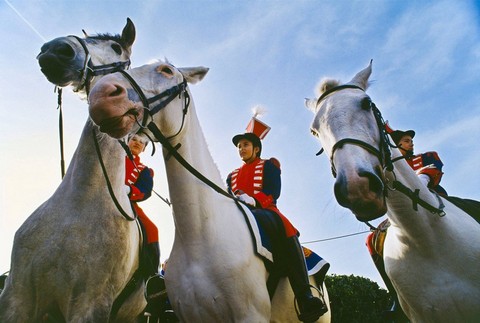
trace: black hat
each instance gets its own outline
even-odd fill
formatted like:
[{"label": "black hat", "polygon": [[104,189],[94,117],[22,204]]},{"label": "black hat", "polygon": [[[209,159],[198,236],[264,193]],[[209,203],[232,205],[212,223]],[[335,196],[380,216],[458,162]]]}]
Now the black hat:
[{"label": "black hat", "polygon": [[413,139],[415,135],[415,131],[413,130],[408,130],[404,131],[400,130],[396,130],[391,133],[390,134],[395,144],[398,144],[402,137],[405,136],[409,136]]},{"label": "black hat", "polygon": [[415,131],[413,130],[408,130],[404,131],[400,130],[395,130],[390,127],[388,123],[388,121],[386,121],[385,124],[385,128],[387,133],[390,134],[391,137],[395,143],[396,145],[400,141],[403,136],[409,136],[413,139],[415,135]]},{"label": "black hat", "polygon": [[235,135],[232,139],[233,144],[237,147],[238,143],[241,139],[245,139],[251,142],[255,146],[262,147],[261,142],[261,141],[258,136],[252,133],[247,132],[247,133]]}]

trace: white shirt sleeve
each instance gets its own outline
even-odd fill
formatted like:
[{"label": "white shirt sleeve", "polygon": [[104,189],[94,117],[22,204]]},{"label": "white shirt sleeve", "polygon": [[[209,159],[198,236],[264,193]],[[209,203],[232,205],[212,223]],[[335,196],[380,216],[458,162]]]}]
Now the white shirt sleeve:
[{"label": "white shirt sleeve", "polygon": [[423,182],[421,183],[424,183],[427,188],[430,181],[430,177],[428,175],[424,174],[420,174],[418,175],[419,179]]}]

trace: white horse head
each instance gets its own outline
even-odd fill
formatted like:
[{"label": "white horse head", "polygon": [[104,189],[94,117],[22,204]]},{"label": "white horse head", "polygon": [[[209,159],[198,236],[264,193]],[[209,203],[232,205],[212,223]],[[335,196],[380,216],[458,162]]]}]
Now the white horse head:
[{"label": "white horse head", "polygon": [[[368,85],[368,79],[371,73],[371,64],[360,72],[337,93],[338,84],[327,79],[321,84],[320,99],[307,100],[307,106],[316,114],[311,128],[313,133],[319,137],[324,149],[331,159],[332,169],[336,174],[336,179],[334,191],[339,204],[352,210],[359,220],[370,220],[383,215],[386,211],[386,205],[383,193],[384,187],[382,181],[382,165],[377,155],[369,153],[360,145],[344,143],[346,139],[352,138],[374,145],[379,141],[379,132],[376,124],[374,116],[370,108],[371,100],[365,92]],[[345,158],[345,156],[359,156],[359,158]],[[343,109],[338,107],[348,107]]]},{"label": "white horse head", "polygon": [[[179,153],[189,165],[209,180],[211,185],[225,190],[225,184],[210,154],[197,117],[192,96],[186,83],[195,83],[204,77],[209,69],[203,67],[189,68],[177,68],[167,62],[159,62],[103,77],[92,89],[90,100],[90,116],[103,130],[115,137],[120,137],[137,129],[152,119],[162,135],[160,140],[164,146],[164,157],[175,224],[175,238],[165,277],[169,298],[177,316],[184,322],[265,322],[269,321],[292,322],[298,321],[293,306],[293,294],[286,278],[281,279],[272,301],[270,301],[266,284],[268,273],[261,258],[255,254],[248,226],[241,211],[231,198],[217,192],[196,177],[170,154]],[[330,322],[330,311],[319,319],[323,322]],[[324,288],[327,305],[329,298]],[[150,107],[146,112],[143,107]]]},{"label": "white horse head", "polygon": [[[4,289],[0,295],[0,322],[39,322],[47,318],[70,322],[88,321],[93,322],[135,322],[145,307],[144,284],[137,271],[139,264],[140,234],[139,229],[133,218],[130,202],[124,190],[125,172],[125,153],[116,140],[99,132],[98,127],[88,120],[64,179],[53,195],[33,212],[16,232],[12,250],[11,269]],[[56,47],[56,55],[47,50],[39,58],[47,77],[62,86],[71,82],[78,86],[81,78],[78,70],[83,68],[85,53],[79,44],[69,37],[61,37],[43,47]],[[108,64],[119,58],[128,59],[134,36],[133,25],[129,19],[121,39],[128,40],[128,46],[120,48],[116,41],[104,39],[87,39],[89,59],[94,64]],[[118,204],[116,205],[108,191],[104,174],[97,153],[103,156],[105,169]],[[134,275],[137,281],[124,300],[114,303]],[[118,58],[112,57],[104,47],[108,44],[113,51],[118,51]],[[59,63],[59,69],[47,62]],[[111,58],[105,59],[101,57],[104,53]],[[98,142],[98,153],[95,147]]]},{"label": "white horse head", "polygon": [[339,204],[350,209],[360,222],[377,218],[386,212],[391,223],[385,242],[384,257],[386,271],[396,290],[402,307],[409,318],[415,322],[475,322],[480,316],[480,272],[477,267],[480,256],[480,226],[467,214],[446,200],[440,198],[425,186],[402,157],[400,151],[390,145],[381,113],[365,92],[371,72],[371,64],[361,71],[349,82],[343,85],[328,82],[322,87],[319,98],[307,100],[306,105],[315,115],[311,127],[312,132],[320,141],[331,162],[332,172],[335,177],[334,192]]},{"label": "white horse head", "polygon": [[127,22],[120,35],[102,34],[95,35],[82,38],[75,36],[69,36],[56,38],[44,44],[41,48],[41,50],[37,57],[42,72],[50,82],[58,86],[63,87],[70,85],[77,91],[88,91],[89,84],[92,78],[99,75],[104,75],[122,69],[128,68],[130,64],[131,49],[135,38],[135,27],[131,20],[127,17]]}]

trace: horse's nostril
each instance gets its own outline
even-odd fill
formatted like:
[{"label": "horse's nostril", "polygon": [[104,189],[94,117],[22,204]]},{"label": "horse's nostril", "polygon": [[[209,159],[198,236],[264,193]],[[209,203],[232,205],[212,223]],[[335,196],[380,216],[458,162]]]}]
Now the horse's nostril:
[{"label": "horse's nostril", "polygon": [[124,94],[124,88],[122,86],[118,85],[114,85],[114,90],[112,90],[109,94],[110,97],[115,97],[121,95],[123,92]]},{"label": "horse's nostril", "polygon": [[383,191],[383,183],[379,177],[375,174],[371,172],[365,171],[362,172],[359,172],[359,176],[362,177],[366,177],[369,181],[369,189],[372,193],[373,192],[379,193]]},{"label": "horse's nostril", "polygon": [[60,43],[62,44],[58,44],[53,51],[56,54],[59,56],[63,56],[65,58],[70,59],[74,57],[75,57],[75,52],[73,48],[68,44],[64,43]]}]

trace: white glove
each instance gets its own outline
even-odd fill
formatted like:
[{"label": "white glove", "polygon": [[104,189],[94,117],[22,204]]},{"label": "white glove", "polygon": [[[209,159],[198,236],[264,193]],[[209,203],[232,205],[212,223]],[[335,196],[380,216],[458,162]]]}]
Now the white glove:
[{"label": "white glove", "polygon": [[131,187],[128,185],[124,185],[124,189],[126,194],[129,195],[131,191]]},{"label": "white glove", "polygon": [[237,194],[238,199],[249,205],[254,206],[256,205],[256,202],[254,198],[245,193],[242,194],[238,195]]},{"label": "white glove", "polygon": [[428,175],[424,174],[419,174],[418,177],[422,182],[423,183],[428,187],[428,185],[430,181],[430,177]]}]

